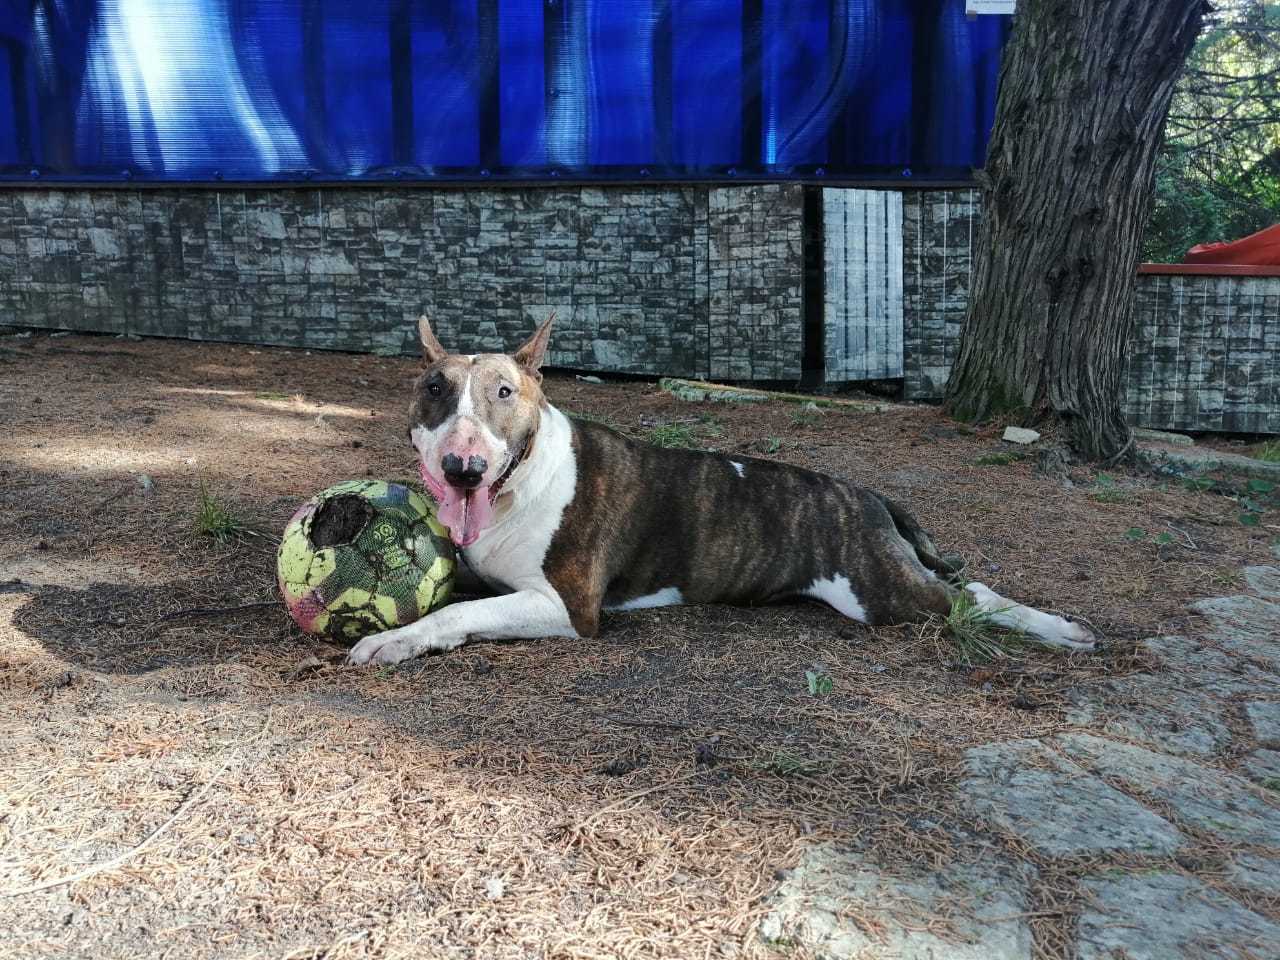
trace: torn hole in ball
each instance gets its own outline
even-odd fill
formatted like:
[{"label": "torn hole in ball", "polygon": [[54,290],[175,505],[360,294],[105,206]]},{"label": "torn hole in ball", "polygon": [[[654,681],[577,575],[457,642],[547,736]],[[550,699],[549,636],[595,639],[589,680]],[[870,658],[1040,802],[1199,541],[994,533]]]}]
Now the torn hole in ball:
[{"label": "torn hole in ball", "polygon": [[374,508],[368,501],[358,495],[344,494],[327,500],[318,508],[312,519],[309,534],[311,542],[317,549],[353,543],[374,514]]}]

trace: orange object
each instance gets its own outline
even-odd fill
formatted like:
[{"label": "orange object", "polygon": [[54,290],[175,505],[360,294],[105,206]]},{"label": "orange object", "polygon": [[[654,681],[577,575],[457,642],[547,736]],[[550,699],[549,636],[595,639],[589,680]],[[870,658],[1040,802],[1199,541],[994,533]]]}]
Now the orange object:
[{"label": "orange object", "polygon": [[1207,264],[1224,264],[1270,266],[1280,266],[1280,223],[1235,241],[1194,245],[1184,257],[1184,263]]}]

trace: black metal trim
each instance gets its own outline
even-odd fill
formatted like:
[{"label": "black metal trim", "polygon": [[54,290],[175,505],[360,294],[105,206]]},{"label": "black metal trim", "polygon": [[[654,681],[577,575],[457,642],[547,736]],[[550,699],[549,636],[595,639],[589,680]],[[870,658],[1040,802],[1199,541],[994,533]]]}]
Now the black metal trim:
[{"label": "black metal trim", "polygon": [[823,213],[823,187],[805,186],[803,190],[802,219],[802,252],[803,274],[802,299],[802,374],[800,385],[803,389],[815,389],[825,383],[825,236]]},{"label": "black metal trim", "polygon": [[742,40],[740,80],[742,86],[741,95],[741,145],[739,153],[742,162],[752,166],[761,162],[764,107],[762,58],[763,54],[763,0],[742,0]]},{"label": "black metal trim", "polygon": [[481,168],[491,170],[501,165],[501,109],[499,11],[499,0],[477,0],[478,32],[478,51],[481,74],[478,108],[479,161]]},{"label": "black metal trim", "polygon": [[412,24],[410,0],[394,0],[388,26],[391,75],[392,160],[397,164],[412,164],[414,153],[414,103],[412,45]]}]

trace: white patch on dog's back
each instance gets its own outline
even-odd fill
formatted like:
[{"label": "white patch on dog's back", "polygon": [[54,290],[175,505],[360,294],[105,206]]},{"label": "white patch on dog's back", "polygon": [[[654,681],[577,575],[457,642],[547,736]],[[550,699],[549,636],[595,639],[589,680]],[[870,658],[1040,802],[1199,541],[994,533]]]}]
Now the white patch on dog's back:
[{"label": "white patch on dog's back", "polygon": [[736,471],[739,477],[745,477],[745,466],[743,463],[735,461],[730,461],[730,463]]},{"label": "white patch on dog's back", "polygon": [[816,579],[805,589],[801,591],[803,595],[823,601],[845,616],[863,623],[867,622],[866,610],[853,590],[849,579],[843,573],[829,579]]},{"label": "white patch on dog's back", "polygon": [[683,604],[683,597],[679,589],[675,587],[667,587],[650,594],[630,599],[618,604],[606,606],[604,609],[612,611],[627,611]]}]

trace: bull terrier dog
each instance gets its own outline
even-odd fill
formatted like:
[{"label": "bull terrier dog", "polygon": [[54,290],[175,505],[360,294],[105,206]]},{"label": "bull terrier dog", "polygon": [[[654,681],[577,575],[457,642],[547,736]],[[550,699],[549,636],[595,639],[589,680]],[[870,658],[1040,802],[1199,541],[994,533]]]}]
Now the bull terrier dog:
[{"label": "bull terrier dog", "polygon": [[962,590],[999,625],[1018,629],[1047,645],[1072,650],[1093,650],[1096,640],[1083,625],[1006,600],[981,583],[956,581],[955,571],[908,512],[885,497],[844,480],[774,461],[679,449],[663,449],[630,439],[600,424],[571,419],[551,404],[543,393],[541,372],[554,318],[550,316],[514,354],[451,355],[442,347],[424,316],[418,325],[426,366],[413,388],[409,435],[417,453],[421,477],[467,568],[497,595],[450,604],[411,624],[363,638],[348,654],[352,664],[395,663],[432,651],[451,651],[473,638],[593,637],[603,610],[631,610],[686,603],[756,605],[792,598],[816,598],[857,622],[874,625],[912,622],[947,613]]}]

